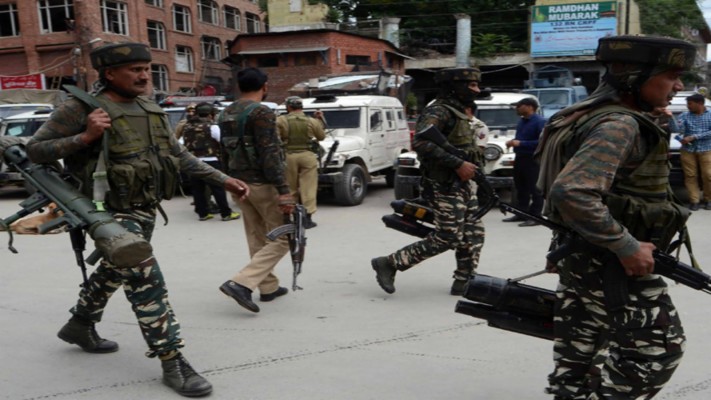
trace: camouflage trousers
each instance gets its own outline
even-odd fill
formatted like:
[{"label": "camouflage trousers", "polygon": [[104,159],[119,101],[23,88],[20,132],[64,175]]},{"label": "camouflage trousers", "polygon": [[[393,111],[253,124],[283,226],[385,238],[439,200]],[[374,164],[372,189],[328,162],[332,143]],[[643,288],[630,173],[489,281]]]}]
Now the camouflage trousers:
[{"label": "camouflage trousers", "polygon": [[549,375],[547,392],[555,395],[555,399],[651,399],[671,377],[680,362],[685,346],[685,337],[678,314],[668,294],[668,287],[661,277],[653,275],[628,279],[629,301],[614,311],[607,306],[603,292],[602,268],[623,268],[617,263],[603,265],[601,261],[581,254],[566,259],[565,264],[559,268],[560,280],[555,308],[554,372]]},{"label": "camouflage trousers", "polygon": [[[115,291],[121,287],[130,303],[137,318],[140,329],[149,349],[146,355],[152,357],[179,349],[185,344],[179,337],[180,326],[168,301],[166,284],[157,261],[154,258],[143,262],[139,266],[128,268],[118,268],[103,259],[88,280],[88,285],[80,290],[78,303],[69,312],[84,319],[97,323],[101,320],[105,306]],[[114,219],[128,230],[141,236],[150,241],[155,224],[155,212],[135,211],[129,214],[114,214]]]},{"label": "camouflage trousers", "polygon": [[485,232],[483,222],[473,219],[478,206],[476,194],[476,186],[470,181],[457,190],[453,190],[435,185],[431,205],[434,215],[435,231],[422,240],[409,245],[397,251],[389,256],[390,261],[396,265],[398,270],[403,271],[429,258],[450,250],[455,250],[456,266],[453,278],[459,280],[467,280],[474,274],[479,262],[480,253],[484,244]]}]

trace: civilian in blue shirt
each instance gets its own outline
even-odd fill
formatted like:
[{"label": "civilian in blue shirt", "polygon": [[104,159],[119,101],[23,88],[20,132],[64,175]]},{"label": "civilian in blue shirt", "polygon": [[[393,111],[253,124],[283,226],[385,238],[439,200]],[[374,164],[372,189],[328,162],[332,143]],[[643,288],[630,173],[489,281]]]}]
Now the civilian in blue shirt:
[{"label": "civilian in blue shirt", "polygon": [[[506,142],[506,147],[514,147],[515,159],[513,171],[514,184],[516,191],[516,203],[519,208],[533,215],[540,216],[544,202],[542,194],[536,186],[539,173],[539,166],[532,156],[538,145],[540,136],[546,121],[537,111],[539,106],[535,98],[522,98],[516,105],[516,111],[521,118],[517,125],[515,138]],[[520,223],[522,227],[539,225],[536,221],[527,220]],[[516,215],[502,220],[506,222],[512,222],[524,220]]]},{"label": "civilian in blue shirt", "polygon": [[705,97],[700,94],[694,94],[686,98],[689,111],[681,114],[677,121],[671,121],[672,131],[679,132],[682,137],[679,141],[682,145],[680,152],[680,158],[684,179],[690,202],[689,208],[694,211],[699,210],[701,197],[699,185],[699,170],[703,186],[703,207],[707,210],[711,210],[711,111],[705,107]]}]

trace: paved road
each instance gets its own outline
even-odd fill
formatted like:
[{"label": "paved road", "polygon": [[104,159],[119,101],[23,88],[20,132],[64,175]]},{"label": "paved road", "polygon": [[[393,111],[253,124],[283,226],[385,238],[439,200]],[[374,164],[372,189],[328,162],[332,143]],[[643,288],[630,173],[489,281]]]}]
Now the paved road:
[{"label": "paved road", "polygon": [[[542,392],[552,367],[550,342],[489,328],[479,320],[452,312],[457,299],[448,294],[454,262],[451,252],[437,257],[397,277],[397,293],[388,296],[377,285],[368,261],[413,241],[411,237],[385,228],[379,218],[389,211],[392,190],[376,183],[361,206],[347,208],[323,204],[314,218],[320,226],[308,231],[307,259],[299,282],[305,289],[261,306],[261,314],[250,314],[216,289],[249,260],[241,220],[226,222],[215,220],[198,222],[187,198],[177,198],[164,204],[171,224],[157,227],[154,243],[186,341],[185,355],[214,385],[213,399],[297,400],[496,399],[551,399]],[[16,256],[0,245],[0,399],[175,399],[179,397],[160,383],[160,362],[142,356],[146,349],[127,301],[119,294],[112,300],[98,329],[101,335],[120,342],[121,351],[106,355],[89,355],[57,339],[55,334],[67,319],[81,280],[66,235],[15,236]],[[711,335],[706,334],[711,296],[673,285],[672,294],[683,318],[689,339],[687,353],[677,373],[658,398],[693,400],[711,399],[711,379],[708,374]],[[500,222],[502,216],[494,211],[485,217],[487,236],[479,273],[506,277],[519,276],[541,268],[549,235],[544,227],[521,228]],[[700,211],[691,218],[691,229],[700,262],[711,267],[711,211]],[[0,190],[0,215],[7,216],[16,211],[21,194]],[[284,284],[290,287],[290,263],[285,259],[276,269]],[[553,275],[530,279],[529,284],[551,288],[556,284]]]}]

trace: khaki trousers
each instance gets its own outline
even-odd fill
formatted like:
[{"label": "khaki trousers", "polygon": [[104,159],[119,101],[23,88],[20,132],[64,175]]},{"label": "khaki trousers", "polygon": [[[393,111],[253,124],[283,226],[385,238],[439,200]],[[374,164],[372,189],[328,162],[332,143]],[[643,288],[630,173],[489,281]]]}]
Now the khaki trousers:
[{"label": "khaki trousers", "polygon": [[680,160],[684,175],[685,186],[688,192],[690,203],[699,203],[701,197],[698,179],[699,170],[700,171],[703,188],[704,203],[711,201],[711,151],[707,152],[691,152],[680,150]]},{"label": "khaki trousers", "polygon": [[292,195],[295,199],[299,199],[301,204],[303,204],[308,214],[312,214],[316,212],[317,208],[318,172],[318,162],[316,154],[308,150],[304,151],[287,153],[286,158],[286,176]]},{"label": "khaki trousers", "polygon": [[260,293],[266,294],[275,292],[279,287],[279,280],[273,273],[275,266],[289,251],[287,236],[283,236],[274,241],[267,239],[266,234],[273,229],[284,224],[284,217],[278,207],[278,193],[273,185],[265,184],[249,184],[250,194],[244,202],[233,195],[233,200],[239,204],[242,212],[242,217],[248,244],[251,260],[241,271],[234,276],[232,280],[252,290],[259,289]]}]

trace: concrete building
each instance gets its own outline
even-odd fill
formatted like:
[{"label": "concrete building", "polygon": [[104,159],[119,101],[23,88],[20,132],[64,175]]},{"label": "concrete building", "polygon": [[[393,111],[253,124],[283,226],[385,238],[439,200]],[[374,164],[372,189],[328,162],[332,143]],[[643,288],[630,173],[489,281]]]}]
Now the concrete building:
[{"label": "concrete building", "polygon": [[226,55],[231,40],[240,33],[256,33],[265,31],[264,19],[256,0],[0,0],[0,76],[15,77],[44,74],[48,88],[57,88],[64,83],[76,84],[86,89],[98,76],[92,68],[88,55],[91,49],[101,44],[134,41],[149,44],[153,51],[152,67],[154,88],[158,95],[182,91],[194,94],[226,94],[232,91],[231,69],[221,61]]},{"label": "concrete building", "polygon": [[333,24],[329,24],[325,22],[328,11],[328,6],[322,3],[310,5],[308,0],[268,0],[268,12],[270,24],[270,32],[278,32],[299,30],[333,28]]},{"label": "concrete building", "polygon": [[281,103],[288,94],[289,88],[298,83],[322,76],[357,71],[379,71],[383,69],[398,75],[404,74],[406,57],[389,41],[331,29],[312,29],[269,33],[237,35],[230,48],[230,56],[226,59],[234,66],[235,71],[247,67],[258,67],[269,75],[269,100]]}]

